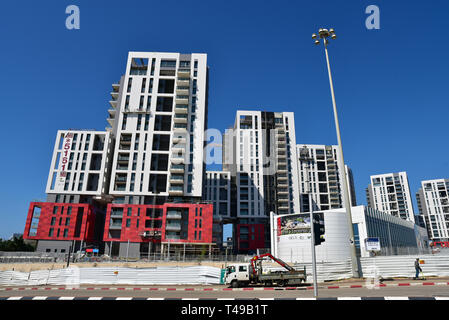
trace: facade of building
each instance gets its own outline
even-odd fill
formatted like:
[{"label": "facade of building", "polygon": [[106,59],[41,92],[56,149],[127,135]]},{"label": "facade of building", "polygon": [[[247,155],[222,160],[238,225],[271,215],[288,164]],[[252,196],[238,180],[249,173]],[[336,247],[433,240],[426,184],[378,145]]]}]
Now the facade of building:
[{"label": "facade of building", "polygon": [[100,247],[102,239],[98,237],[95,228],[101,227],[103,215],[101,211],[97,212],[98,209],[93,205],[86,203],[62,203],[40,202],[32,202],[29,207],[23,239],[38,240],[38,245],[36,250],[42,252],[68,253],[70,249],[74,251],[86,246],[92,245],[96,247]]},{"label": "facade of building", "polygon": [[420,215],[424,218],[428,233],[430,239],[434,241],[449,241],[449,179],[435,179],[431,180],[426,180],[421,182],[421,187],[416,195]]},{"label": "facade of building", "polygon": [[409,184],[406,172],[400,172],[398,173],[394,173],[374,175],[369,178],[371,182],[366,190],[368,206],[377,210],[381,211],[408,221],[415,222],[414,212],[413,207]]},{"label": "facade of building", "polygon": [[105,243],[105,253],[111,256],[125,256],[131,258],[147,258],[152,255],[163,256],[184,254],[198,254],[203,250],[210,251],[215,244],[212,241],[212,226],[213,222],[212,205],[208,204],[172,203],[165,203],[161,205],[108,204],[103,239]]},{"label": "facade of building", "polygon": [[[38,251],[68,250],[71,241],[73,245],[71,250],[84,249],[87,243],[107,252],[136,256],[140,252],[148,254],[170,252],[190,244],[212,246],[212,205],[202,203],[203,183],[205,179],[204,148],[204,135],[207,128],[208,78],[207,55],[151,52],[129,52],[125,73],[112,88],[106,131],[81,130],[60,130],[57,135],[46,189],[47,203],[31,203],[24,238],[38,240]],[[158,212],[159,218],[152,217],[152,212]]]},{"label": "facade of building", "polygon": [[231,172],[231,179],[234,190],[231,194],[231,205],[235,203],[234,224],[234,249],[239,252],[253,252],[258,249],[269,247],[268,219],[271,211],[280,214],[287,214],[299,212],[299,192],[298,181],[294,114],[289,112],[244,111],[238,110],[236,116],[234,127],[225,132],[223,144],[223,170]]},{"label": "facade of building", "polygon": [[[327,210],[345,207],[345,198],[343,192],[343,178],[342,173],[338,166],[339,154],[338,146],[317,145],[305,144],[298,144],[296,153],[298,157],[299,186],[301,194],[300,212],[309,212],[310,208],[309,199],[309,193],[311,196],[315,211],[320,210]],[[351,169],[345,165],[346,173],[348,180],[348,185],[350,190],[349,195],[352,206],[356,206],[356,200],[354,182]]]},{"label": "facade of building", "polygon": [[112,165],[110,188],[110,194],[116,198],[126,197],[125,201],[135,204],[161,204],[169,198],[184,198],[188,201],[193,198],[201,199],[203,189],[204,171],[204,133],[207,128],[208,71],[206,54],[153,53],[139,52],[130,52],[125,74],[121,79],[120,84],[113,87],[114,119],[110,121],[112,131],[115,137],[115,156]]},{"label": "facade of building", "polygon": [[206,179],[204,186],[203,199],[208,203],[213,205],[213,241],[220,247],[223,245],[223,225],[232,222],[231,213],[231,173],[226,171],[206,171]]}]

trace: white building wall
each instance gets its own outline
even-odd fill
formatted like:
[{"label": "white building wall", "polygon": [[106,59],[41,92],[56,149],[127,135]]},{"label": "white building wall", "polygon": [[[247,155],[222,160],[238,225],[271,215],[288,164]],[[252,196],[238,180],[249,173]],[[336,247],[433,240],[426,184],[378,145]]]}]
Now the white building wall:
[{"label": "white building wall", "polygon": [[[368,192],[372,198],[369,202],[378,210],[413,222],[415,221],[412,200],[407,176],[406,172],[401,172],[397,173],[393,173],[374,175],[370,177],[370,183]],[[392,192],[389,192],[389,188],[394,188]]]},{"label": "white building wall", "polygon": [[[203,178],[204,132],[206,128],[207,96],[207,54],[193,54],[185,55],[178,53],[144,52],[129,52],[126,71],[122,84],[122,93],[119,97],[114,121],[117,127],[117,135],[110,187],[110,194],[115,195],[128,195],[147,196],[151,195],[166,196],[170,195],[181,196],[202,197]],[[185,166],[183,184],[176,183],[176,187],[181,187],[182,194],[171,194],[170,169],[175,153],[173,146],[181,147]],[[180,124],[174,120],[177,113],[175,109],[182,96],[186,96],[188,111],[186,115],[186,129],[174,129]],[[167,179],[165,188],[159,192],[149,191],[151,174],[158,174],[165,175]],[[157,154],[168,155],[168,170],[151,170],[151,162],[152,156]],[[170,135],[169,150],[153,150],[154,134]],[[131,74],[131,64],[134,59],[148,59],[148,67],[145,74]],[[155,120],[157,116],[169,116],[171,120],[171,129],[167,131],[156,131],[155,126]],[[175,75],[162,75],[160,70],[168,70],[161,66],[161,60],[176,60]],[[170,111],[156,110],[158,97],[165,97],[174,99]],[[170,93],[159,93],[159,81],[164,79],[174,80],[174,91]],[[129,160],[127,169],[118,169],[117,164],[118,152],[129,153]],[[120,150],[121,136],[128,133],[131,137],[130,150]],[[180,69],[185,69],[179,63],[189,57],[190,65],[189,69],[190,75],[181,76]],[[126,184],[120,188],[115,186],[117,173],[126,176]],[[179,134],[185,136],[185,141],[174,143],[173,138]],[[181,92],[178,87],[188,87],[187,92]],[[186,84],[182,84],[179,80],[185,78],[189,78]],[[133,82],[128,93],[128,84],[131,77]],[[196,81],[196,94],[193,93],[193,85]],[[134,154],[136,154],[136,165],[133,169]],[[191,176],[191,190],[187,187]],[[136,112],[142,104],[143,111]],[[141,116],[140,130],[137,126]],[[193,137],[193,148],[189,146]],[[194,98],[196,108],[192,108]],[[145,84],[144,93],[142,89],[144,80]],[[139,103],[143,97],[143,104]],[[197,64],[195,69],[195,60]]]},{"label": "white building wall", "polygon": [[449,241],[449,179],[433,179],[431,180],[426,180],[421,182],[421,188],[418,193],[420,199],[418,199],[421,205],[421,209],[427,226],[429,231],[429,235],[432,240]]},{"label": "white building wall", "polygon": [[[72,194],[101,196],[107,192],[106,187],[108,172],[107,164],[111,156],[109,152],[110,142],[110,133],[105,131],[83,130],[58,130],[56,137],[47,183],[46,190],[46,194]],[[98,177],[97,188],[93,188],[87,183],[94,178]],[[96,136],[103,141],[101,149],[94,146]]]}]

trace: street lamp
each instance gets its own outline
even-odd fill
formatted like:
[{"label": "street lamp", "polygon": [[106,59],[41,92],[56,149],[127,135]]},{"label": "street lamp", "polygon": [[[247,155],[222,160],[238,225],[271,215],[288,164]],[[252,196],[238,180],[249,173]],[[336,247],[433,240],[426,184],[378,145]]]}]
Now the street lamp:
[{"label": "street lamp", "polygon": [[352,268],[353,277],[359,278],[359,273],[355,245],[354,234],[352,222],[351,204],[349,197],[349,191],[344,161],[342,145],[339,124],[336,104],[333,85],[328,53],[327,46],[329,42],[329,38],[335,41],[336,37],[334,29],[326,29],[320,28],[317,34],[312,34],[312,39],[315,39],[315,44],[320,45],[320,39],[323,41],[324,45],[328,71],[332,99],[334,116],[340,156],[338,160],[343,179],[343,187],[347,219],[350,237],[350,244]]}]

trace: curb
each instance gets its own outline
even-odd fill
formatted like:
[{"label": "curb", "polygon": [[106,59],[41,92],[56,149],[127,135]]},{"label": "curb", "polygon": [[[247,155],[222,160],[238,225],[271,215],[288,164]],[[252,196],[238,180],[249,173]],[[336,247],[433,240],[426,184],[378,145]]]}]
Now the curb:
[{"label": "curb", "polygon": [[[110,290],[133,290],[165,291],[254,291],[277,290],[312,290],[314,286],[305,286],[303,287],[256,287],[234,288],[194,288],[190,287],[184,288],[168,287],[164,288],[156,287],[84,287],[80,288],[52,287],[20,287],[14,288],[10,287],[4,288],[0,288],[0,291],[12,291],[35,290],[91,290],[95,291]],[[327,286],[318,286],[319,289],[345,289],[352,288],[395,287],[427,286],[432,286],[449,285],[449,282],[425,282],[421,283],[401,283],[393,284],[353,285],[341,286],[337,285]]]}]

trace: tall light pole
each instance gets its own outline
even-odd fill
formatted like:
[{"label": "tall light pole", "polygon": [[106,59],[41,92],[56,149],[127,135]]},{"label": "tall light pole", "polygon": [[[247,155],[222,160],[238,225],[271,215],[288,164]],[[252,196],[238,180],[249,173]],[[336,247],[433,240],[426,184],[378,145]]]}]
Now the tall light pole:
[{"label": "tall light pole", "polygon": [[309,176],[309,171],[310,163],[314,160],[309,155],[309,151],[305,145],[300,151],[300,155],[299,159],[305,170],[304,192],[308,195],[309,209],[310,219],[311,241],[311,249],[312,265],[313,275],[314,293],[314,297],[318,297],[317,274],[316,261],[315,242],[313,210],[313,199],[311,191]]},{"label": "tall light pole", "polygon": [[359,273],[356,252],[352,220],[351,205],[349,197],[349,191],[344,161],[342,145],[339,124],[336,104],[333,85],[328,53],[327,46],[329,42],[328,38],[335,40],[336,36],[334,29],[324,29],[320,28],[317,34],[313,34],[311,38],[315,39],[315,44],[319,46],[320,42],[318,38],[322,39],[324,46],[327,64],[330,85],[333,107],[334,116],[340,156],[338,162],[343,180],[343,192],[345,201],[346,213],[350,237],[350,242],[351,260],[353,277],[359,278]]}]

